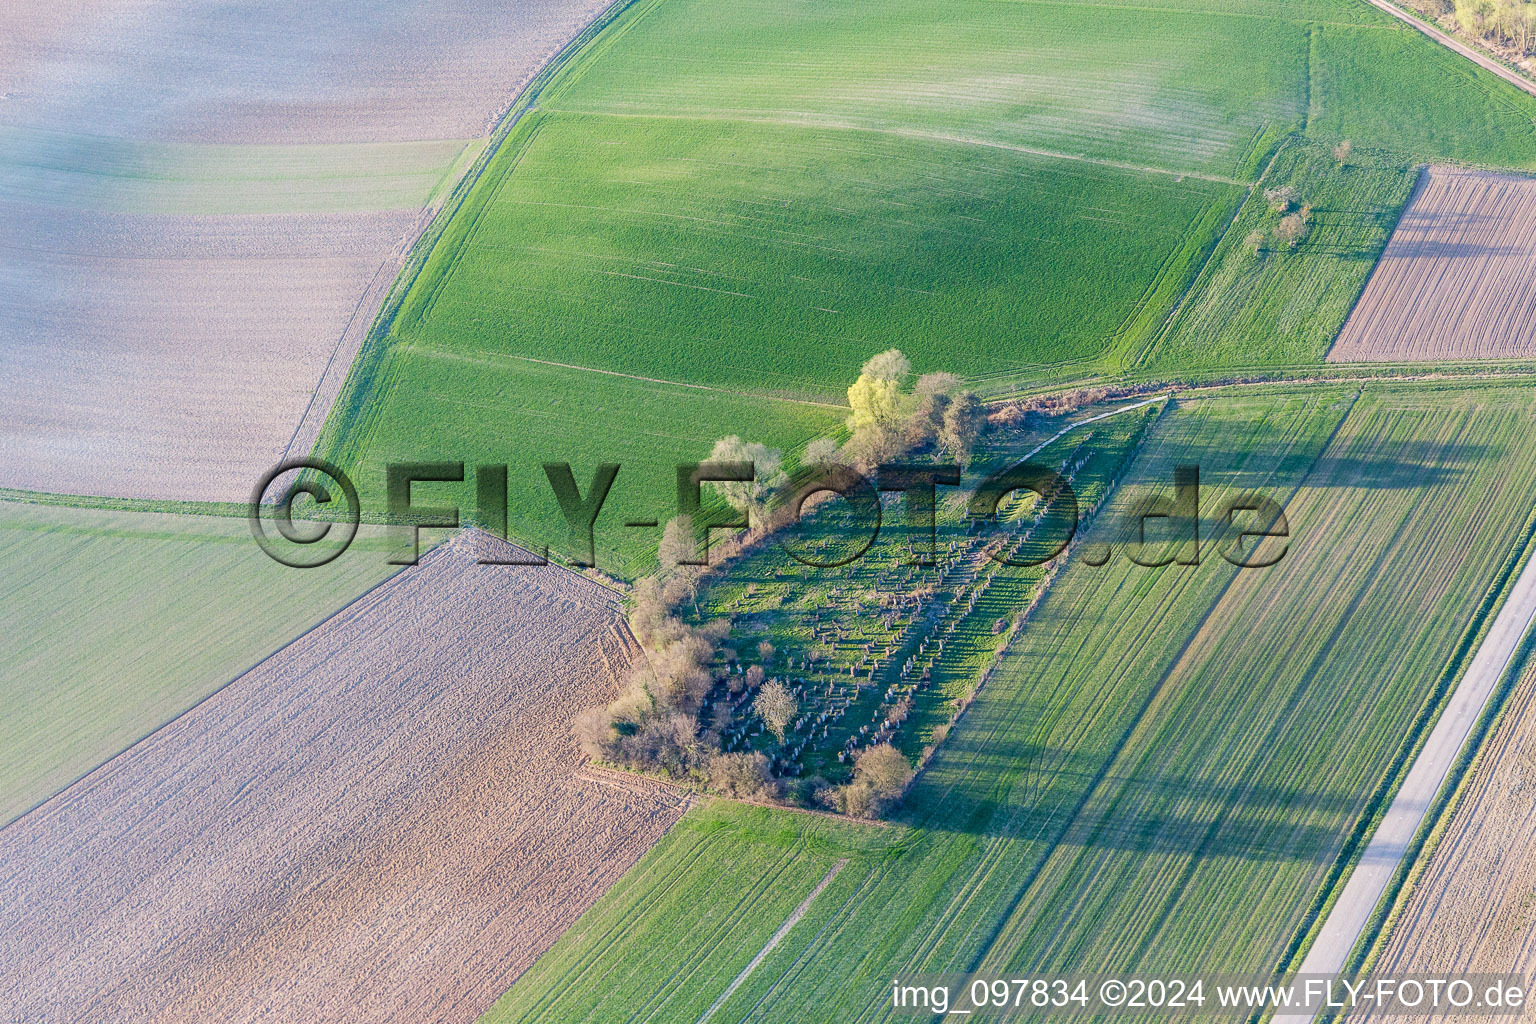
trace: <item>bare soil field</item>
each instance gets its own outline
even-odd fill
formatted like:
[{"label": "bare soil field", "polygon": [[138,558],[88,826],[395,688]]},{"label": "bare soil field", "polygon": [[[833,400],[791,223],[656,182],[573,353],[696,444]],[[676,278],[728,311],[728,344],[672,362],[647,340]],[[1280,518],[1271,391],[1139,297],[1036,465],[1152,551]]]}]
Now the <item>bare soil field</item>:
[{"label": "bare soil field", "polygon": [[198,706],[0,832],[0,1019],[31,1021],[469,1021],[478,1015],[683,813],[682,797],[638,778],[617,784],[584,769],[567,725],[578,710],[610,698],[632,648],[610,594],[561,569],[476,565],[477,549],[490,539],[461,536],[324,623]]},{"label": "bare soil field", "polygon": [[0,17],[0,235],[0,486],[59,493],[176,500],[243,501],[258,475],[313,435],[406,253],[434,209],[484,146],[485,136],[539,67],[606,5],[596,0],[518,0],[514,2],[399,0],[371,4],[270,0],[244,5],[23,0]]},{"label": "bare soil field", "polygon": [[[1445,832],[1387,940],[1376,970],[1392,974],[1470,972],[1536,974],[1536,663],[1529,660],[1500,722],[1483,747],[1481,759]],[[1449,1019],[1500,1021],[1509,1017],[1459,1015]],[[1370,1019],[1385,1019],[1388,1015],[1376,1013]]]},{"label": "bare soil field", "polygon": [[1360,298],[1327,357],[1330,362],[1389,361],[1525,357],[1536,355],[1536,179],[1438,166],[1427,169]]}]

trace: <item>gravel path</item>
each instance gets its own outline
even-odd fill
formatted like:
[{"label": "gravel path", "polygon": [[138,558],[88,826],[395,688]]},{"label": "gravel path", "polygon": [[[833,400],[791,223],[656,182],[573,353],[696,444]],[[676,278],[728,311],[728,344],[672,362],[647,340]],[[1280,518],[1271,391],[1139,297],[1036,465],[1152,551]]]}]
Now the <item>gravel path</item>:
[{"label": "gravel path", "polygon": [[[1323,975],[1339,973],[1392,877],[1472,729],[1536,614],[1536,559],[1527,562],[1375,832],[1299,968],[1299,975]],[[1308,1014],[1276,1015],[1273,1024],[1305,1024],[1313,1018]]]},{"label": "gravel path", "polygon": [[473,1020],[683,813],[678,795],[640,780],[621,788],[584,776],[568,723],[580,709],[611,698],[630,649],[610,594],[560,568],[478,566],[475,546],[490,539],[462,535],[0,833],[0,1021],[410,1022]]}]

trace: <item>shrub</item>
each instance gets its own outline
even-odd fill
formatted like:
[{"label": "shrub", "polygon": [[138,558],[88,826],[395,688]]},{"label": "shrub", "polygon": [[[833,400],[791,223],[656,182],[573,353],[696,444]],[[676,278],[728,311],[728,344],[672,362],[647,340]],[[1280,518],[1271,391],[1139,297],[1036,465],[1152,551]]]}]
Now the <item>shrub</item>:
[{"label": "shrub", "polygon": [[770,799],[778,795],[778,787],[772,776],[768,758],[760,752],[716,754],[709,760],[708,777],[711,788],[724,795],[741,799]]},{"label": "shrub", "polygon": [[1283,213],[1289,210],[1297,195],[1296,187],[1289,185],[1285,185],[1264,190],[1264,196],[1271,212]]}]

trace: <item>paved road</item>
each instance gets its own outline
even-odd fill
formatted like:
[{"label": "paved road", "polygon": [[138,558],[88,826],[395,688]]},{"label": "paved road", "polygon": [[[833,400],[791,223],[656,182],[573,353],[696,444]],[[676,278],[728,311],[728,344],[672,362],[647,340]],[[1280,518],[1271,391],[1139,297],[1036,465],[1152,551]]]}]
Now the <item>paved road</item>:
[{"label": "paved road", "polygon": [[1387,0],[1367,0],[1374,6],[1405,22],[1461,55],[1526,92],[1536,96],[1536,84],[1485,55],[1460,42],[1453,37],[1433,26],[1414,17]]},{"label": "paved road", "polygon": [[[1298,971],[1302,975],[1338,974],[1402,858],[1478,718],[1536,614],[1536,558],[1526,564],[1401,787]],[[1313,1018],[1311,1014],[1276,1015],[1273,1024],[1305,1024]]]}]

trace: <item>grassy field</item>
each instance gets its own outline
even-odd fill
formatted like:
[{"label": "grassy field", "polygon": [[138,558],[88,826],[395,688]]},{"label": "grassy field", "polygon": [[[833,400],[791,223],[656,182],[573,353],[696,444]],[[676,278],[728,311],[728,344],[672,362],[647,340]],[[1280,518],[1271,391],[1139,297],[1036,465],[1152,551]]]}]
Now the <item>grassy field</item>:
[{"label": "grassy field", "polygon": [[1351,28],[1325,24],[1314,35],[1314,69],[1308,134],[1325,139],[1351,138],[1358,144],[1392,150],[1417,161],[1444,161],[1503,168],[1536,169],[1536,100],[1411,28]]},{"label": "grassy field", "polygon": [[[640,0],[556,73],[459,208],[384,336],[365,348],[320,445],[366,480],[406,451],[474,463],[527,447],[563,461],[591,451],[638,470],[700,458],[723,432],[793,449],[829,423],[775,397],[837,404],[864,357],[895,344],[922,370],[953,370],[990,393],[1136,369],[1157,373],[1318,362],[1406,196],[1407,166],[1426,158],[1521,164],[1536,103],[1358,2],[1218,5],[1198,0],[1159,6],[1022,2],[711,4],[704,0]],[[1316,227],[1301,251],[1248,260],[1241,241],[1267,217],[1249,190],[1266,170],[1309,187]],[[553,377],[516,356],[755,396],[696,416],[667,383],[636,381],[614,405],[590,396],[596,375]],[[536,543],[561,530],[541,493],[512,503],[513,533]],[[652,538],[628,532],[607,541],[612,572],[643,571]],[[571,415],[529,447],[518,431],[551,402],[553,386]],[[1348,135],[1361,157],[1337,175],[1320,155]],[[621,431],[595,406],[617,406],[648,428]],[[662,485],[635,502],[656,504]]]},{"label": "grassy field", "polygon": [[[1322,360],[1353,306],[1397,222],[1399,213],[1411,192],[1418,173],[1397,155],[1359,149],[1342,168],[1326,146],[1292,141],[1284,146],[1246,201],[1164,335],[1149,347],[1141,365],[1151,372],[1176,375],[1182,371],[1312,364]],[[1288,186],[1296,190],[1296,204],[1311,204],[1313,219],[1309,234],[1293,250],[1274,236],[1283,213],[1271,209],[1264,191]]]},{"label": "grassy field", "polygon": [[[1289,554],[1271,570],[1236,570],[1207,549],[1201,566],[1148,570],[1117,556],[1106,568],[1069,565],[909,797],[900,828],[882,829],[717,805],[684,822],[506,995],[486,1020],[693,1020],[754,955],[710,940],[717,921],[745,920],[767,935],[838,858],[849,862],[806,916],[721,1007],[719,1020],[882,1019],[894,970],[1266,970],[1282,965],[1309,924],[1336,862],[1452,673],[1483,600],[1527,535],[1536,458],[1519,444],[1536,414],[1527,391],[1417,391],[1324,391],[1187,402],[1159,421],[1117,502],[1168,480],[1174,464],[1195,460],[1202,468],[1202,510],[1211,517],[1231,488],[1259,487],[1285,502],[1293,534]],[[793,856],[815,859],[782,885],[757,889],[762,871]]]},{"label": "grassy field", "polygon": [[838,401],[868,355],[898,341],[920,372],[953,366],[975,376],[1028,363],[1086,362],[1149,331],[1134,315],[1144,300],[1164,309],[1172,297],[1156,291],[1165,276],[1180,288],[1243,194],[1233,185],[921,139],[798,127],[644,117],[609,120],[567,115],[541,117],[490,169],[501,180],[466,216],[466,232],[427,267],[395,325],[397,343],[457,352],[519,354],[690,383]]},{"label": "grassy field", "polygon": [[0,823],[9,820],[142,737],[384,577],[390,569],[380,543],[361,536],[352,550],[325,568],[303,571],[280,566],[259,551],[243,520],[97,511],[0,503],[0,560],[9,567],[0,586],[0,632],[8,638],[0,658],[0,690],[7,712],[0,724]]},{"label": "grassy field", "polygon": [[660,529],[625,528],[624,523],[639,520],[666,521],[676,514],[676,463],[705,459],[715,439],[735,432],[793,453],[813,437],[839,430],[845,413],[833,407],[704,388],[671,385],[504,356],[471,356],[413,347],[392,350],[381,375],[393,398],[376,409],[377,427],[367,452],[343,454],[339,462],[353,474],[365,515],[381,517],[385,506],[385,465],[395,461],[464,461],[468,467],[464,484],[423,483],[412,489],[417,504],[459,503],[464,522],[474,519],[476,499],[473,466],[484,463],[508,465],[508,527],[515,539],[537,549],[548,543],[557,554],[571,555],[567,527],[541,465],[544,461],[568,462],[584,496],[597,464],[618,462],[620,470],[594,527],[597,563],[602,571],[629,578],[653,570]]}]

